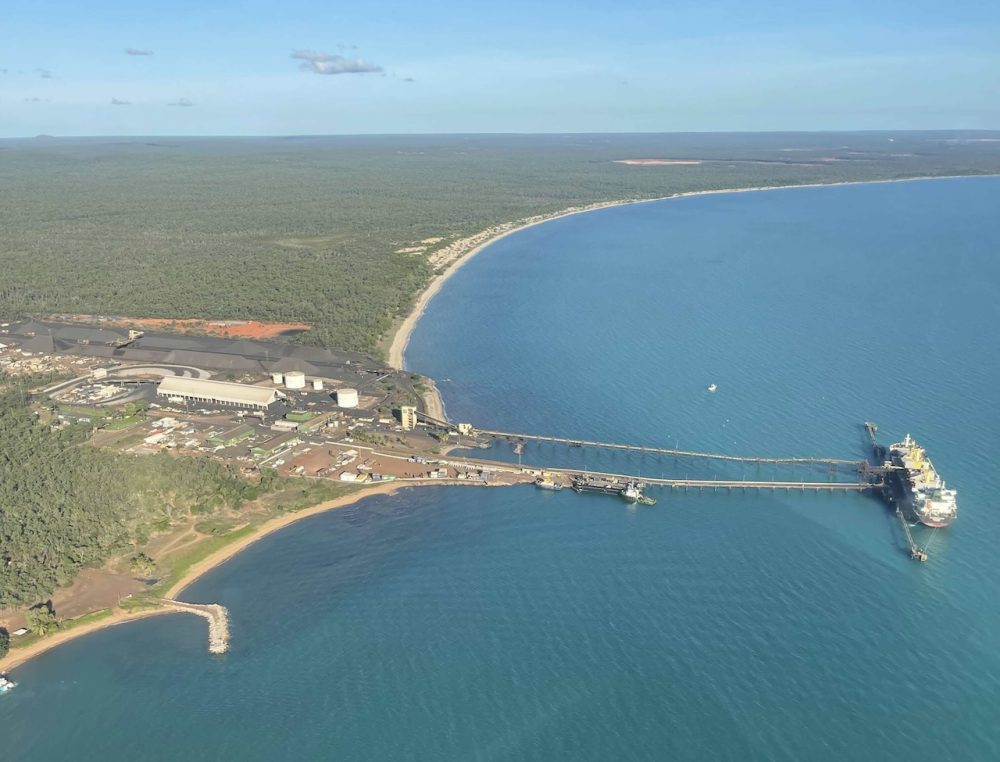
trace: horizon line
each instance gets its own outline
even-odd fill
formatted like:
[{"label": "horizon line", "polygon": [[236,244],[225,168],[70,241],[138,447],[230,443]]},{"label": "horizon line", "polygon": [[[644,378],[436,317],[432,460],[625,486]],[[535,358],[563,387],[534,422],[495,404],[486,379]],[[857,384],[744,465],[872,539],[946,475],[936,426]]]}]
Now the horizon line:
[{"label": "horizon line", "polygon": [[835,129],[715,130],[620,131],[530,131],[470,132],[454,131],[432,132],[364,132],[326,133],[155,133],[144,134],[138,133],[93,135],[79,134],[58,135],[43,133],[32,135],[0,136],[0,140],[77,140],[170,138],[191,139],[285,139],[351,137],[459,137],[546,136],[669,135],[805,135],[838,134],[915,134],[938,133],[986,133],[1000,135],[1000,128],[964,127],[922,128]]}]

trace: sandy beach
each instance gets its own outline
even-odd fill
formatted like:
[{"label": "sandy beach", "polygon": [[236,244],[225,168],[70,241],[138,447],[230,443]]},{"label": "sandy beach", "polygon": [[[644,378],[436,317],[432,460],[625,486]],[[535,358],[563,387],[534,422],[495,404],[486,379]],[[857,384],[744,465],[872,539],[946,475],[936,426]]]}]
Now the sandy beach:
[{"label": "sandy beach", "polygon": [[[174,599],[195,581],[256,542],[298,521],[324,512],[349,506],[373,495],[393,495],[401,489],[417,487],[468,486],[507,486],[502,484],[490,484],[453,480],[426,479],[386,482],[364,487],[348,495],[295,512],[276,517],[260,525],[257,531],[230,544],[207,556],[189,568],[182,578],[164,593],[163,598]],[[65,631],[55,633],[23,648],[12,648],[8,655],[0,660],[0,674],[12,670],[37,656],[77,638],[114,626],[154,616],[179,613],[169,608],[156,608],[132,612],[116,609],[108,616],[93,622]]]},{"label": "sandy beach", "polygon": [[[277,517],[261,525],[256,532],[220,549],[192,566],[183,577],[164,594],[164,598],[174,598],[196,580],[249,546],[275,532],[307,517],[353,504],[369,496],[393,494],[404,486],[421,486],[424,482],[412,483],[387,482],[360,489],[351,494],[292,513]],[[109,616],[64,632],[57,632],[23,648],[12,648],[6,657],[0,660],[0,673],[10,670],[41,654],[75,639],[109,627],[157,615],[178,613],[168,609],[149,609],[135,612],[116,610]],[[435,486],[440,486],[440,482],[435,482]]]},{"label": "sandy beach", "polygon": [[440,269],[439,273],[418,296],[412,309],[400,325],[393,337],[388,353],[388,361],[391,367],[403,370],[405,351],[411,335],[428,304],[447,281],[466,263],[488,246],[505,237],[534,226],[565,217],[611,207],[707,195],[768,191],[796,188],[816,188],[849,185],[878,184],[939,179],[953,179],[960,176],[937,176],[874,180],[834,182],[719,189],[683,192],[661,197],[642,199],[621,199],[572,207],[547,215],[538,215],[491,227],[472,236],[455,241],[431,256],[430,262]]},{"label": "sandy beach", "polygon": [[[473,236],[458,240],[434,255],[439,257],[438,266],[444,268],[420,294],[413,308],[394,335],[389,355],[389,364],[402,369],[404,352],[410,336],[425,308],[447,280],[463,265],[489,245],[518,231],[556,219],[609,207],[695,196],[842,185],[877,184],[951,178],[955,176],[941,176],[778,186],[738,188],[686,192],[658,198],[617,200],[569,208],[553,214],[537,216],[489,228]],[[343,497],[267,521],[252,534],[224,547],[195,564],[165,593],[164,598],[174,598],[196,580],[257,541],[300,520],[327,511],[351,505],[372,495],[390,495],[405,487],[440,486],[470,483],[453,481],[421,481],[389,482],[366,487]],[[37,656],[72,640],[105,628],[157,615],[177,613],[168,609],[153,609],[131,612],[116,609],[111,615],[88,624],[63,632],[58,632],[25,648],[13,648],[7,656],[0,660],[0,673],[11,670]],[[444,419],[444,409],[437,389],[432,387],[425,396],[428,414]]]},{"label": "sandy beach", "polygon": [[429,388],[422,396],[426,414],[431,417],[443,421],[448,421],[443,400],[433,380],[428,378]]}]

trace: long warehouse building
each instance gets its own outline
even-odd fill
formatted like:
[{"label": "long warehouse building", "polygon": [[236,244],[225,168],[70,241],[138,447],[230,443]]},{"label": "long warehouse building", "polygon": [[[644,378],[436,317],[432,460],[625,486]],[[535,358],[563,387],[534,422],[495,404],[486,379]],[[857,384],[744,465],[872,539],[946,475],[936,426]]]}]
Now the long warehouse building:
[{"label": "long warehouse building", "polygon": [[229,382],[207,380],[176,376],[167,376],[159,384],[157,390],[158,396],[237,406],[255,409],[265,409],[286,396],[276,389]]}]

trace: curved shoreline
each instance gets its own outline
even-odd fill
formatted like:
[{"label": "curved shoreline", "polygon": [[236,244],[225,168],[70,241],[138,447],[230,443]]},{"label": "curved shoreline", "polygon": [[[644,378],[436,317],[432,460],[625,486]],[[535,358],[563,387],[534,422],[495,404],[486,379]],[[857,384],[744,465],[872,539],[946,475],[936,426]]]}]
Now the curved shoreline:
[{"label": "curved shoreline", "polygon": [[[812,188],[1000,176],[986,174],[928,176],[888,179],[722,189],[684,192],[662,197],[601,202],[497,226],[457,242],[475,240],[468,249],[458,250],[444,271],[435,277],[419,297],[414,307],[394,336],[389,356],[390,365],[401,368],[406,345],[426,306],[447,280],[470,259],[491,244],[511,234],[552,220],[605,208],[696,196],[802,188]],[[163,596],[174,598],[195,581],[259,540],[300,520],[331,510],[351,505],[373,495],[391,495],[406,487],[471,485],[467,482],[447,480],[414,480],[389,482],[362,488],[355,492],[296,512],[276,517],[261,524],[255,532],[216,551],[192,566]],[[5,673],[50,650],[83,636],[117,625],[154,616],[178,613],[164,607],[129,612],[118,609],[108,616],[91,623],[63,632],[57,632],[24,648],[13,647],[6,656],[0,659],[0,673]],[[481,238],[492,231],[497,231],[485,240]]]},{"label": "curved shoreline", "polygon": [[490,245],[517,232],[554,220],[607,208],[636,204],[642,204],[698,196],[793,189],[893,183],[995,176],[986,174],[958,175],[922,176],[889,179],[828,182],[734,188],[680,192],[661,197],[605,201],[566,209],[546,215],[540,215],[494,226],[471,236],[456,241],[448,246],[456,248],[455,254],[447,258],[445,269],[433,278],[427,286],[418,296],[413,307],[394,334],[388,353],[388,364],[395,369],[405,369],[405,352],[413,333],[428,304],[450,278],[465,264]]},{"label": "curved shoreline", "polygon": [[[390,495],[407,486],[423,486],[427,483],[422,481],[401,483],[396,481],[364,488],[336,499],[295,512],[276,517],[261,524],[255,532],[218,550],[191,566],[179,581],[164,593],[163,597],[174,598],[194,582],[254,543],[300,520],[322,513],[351,505],[373,495]],[[158,615],[178,613],[166,608],[152,608],[132,612],[116,609],[111,615],[77,628],[55,633],[23,648],[14,647],[0,661],[0,674],[15,669],[30,660],[52,649],[83,636],[114,626]],[[442,486],[442,482],[438,479],[432,486]]]}]

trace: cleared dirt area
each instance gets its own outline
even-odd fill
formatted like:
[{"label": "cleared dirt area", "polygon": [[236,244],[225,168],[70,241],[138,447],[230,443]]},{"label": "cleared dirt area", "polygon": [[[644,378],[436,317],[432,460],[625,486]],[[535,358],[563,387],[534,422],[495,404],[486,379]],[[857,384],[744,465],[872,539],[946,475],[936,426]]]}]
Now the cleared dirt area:
[{"label": "cleared dirt area", "polygon": [[71,322],[107,325],[124,328],[140,328],[155,329],[178,333],[199,333],[231,338],[270,339],[308,330],[313,326],[305,323],[264,322],[260,321],[149,318],[103,317],[91,315],[57,315],[50,318]]}]

